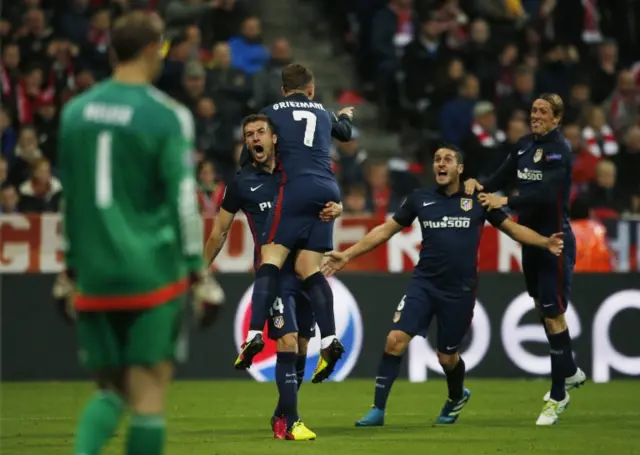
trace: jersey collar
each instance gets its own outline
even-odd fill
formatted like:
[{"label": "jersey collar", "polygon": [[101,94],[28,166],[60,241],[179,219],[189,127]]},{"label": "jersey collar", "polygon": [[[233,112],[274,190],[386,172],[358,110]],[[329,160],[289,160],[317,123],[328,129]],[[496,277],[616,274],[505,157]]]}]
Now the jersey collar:
[{"label": "jersey collar", "polygon": [[540,142],[553,142],[557,141],[560,134],[559,127],[556,127],[548,132],[547,134],[543,135],[534,135],[534,137],[535,141]]},{"label": "jersey collar", "polygon": [[286,102],[287,101],[304,101],[309,102],[310,100],[307,96],[301,93],[294,93],[290,95],[285,97]]}]

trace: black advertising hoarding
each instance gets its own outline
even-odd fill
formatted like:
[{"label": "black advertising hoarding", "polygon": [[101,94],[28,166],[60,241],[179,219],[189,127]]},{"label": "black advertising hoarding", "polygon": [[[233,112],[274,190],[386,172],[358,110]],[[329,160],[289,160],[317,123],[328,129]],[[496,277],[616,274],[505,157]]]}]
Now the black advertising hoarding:
[{"label": "black advertising hoarding", "polygon": [[[550,368],[546,339],[533,310],[533,302],[524,292],[524,284],[521,274],[481,274],[474,320],[471,330],[461,349],[470,377],[519,378],[548,375]],[[576,275],[567,319],[574,340],[573,345],[578,363],[595,382],[605,382],[614,377],[640,377],[640,274]],[[54,310],[50,293],[53,275],[5,275],[0,278],[2,380],[62,380],[87,378],[86,373],[77,365],[74,328],[63,323]],[[409,274],[342,274],[331,282],[336,302],[336,322],[338,335],[349,349],[334,375],[339,380],[349,377],[373,377],[393,315],[409,280]],[[226,274],[219,277],[229,300],[219,321],[209,330],[191,332],[189,361],[179,368],[178,377],[204,379],[254,378],[258,380],[271,380],[275,358],[273,346],[269,345],[249,374],[235,371],[232,365],[243,337],[247,322],[252,276],[247,274]],[[430,342],[417,337],[411,344],[403,365],[403,376],[413,381],[423,381],[442,374]],[[316,336],[310,345],[309,371],[315,363],[319,341]]]}]

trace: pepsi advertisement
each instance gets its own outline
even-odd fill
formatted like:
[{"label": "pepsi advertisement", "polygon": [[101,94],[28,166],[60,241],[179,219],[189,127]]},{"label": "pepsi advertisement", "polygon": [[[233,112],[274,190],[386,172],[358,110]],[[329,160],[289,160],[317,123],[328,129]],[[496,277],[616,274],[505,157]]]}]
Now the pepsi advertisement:
[{"label": "pepsi advertisement", "polygon": [[[460,349],[470,377],[503,378],[525,378],[547,376],[551,373],[546,337],[535,313],[532,299],[526,294],[522,274],[485,273],[481,274],[472,325]],[[57,314],[51,295],[54,275],[34,274],[15,274],[0,276],[1,339],[1,379],[14,381],[27,380],[71,380],[88,379],[88,374],[78,366],[74,327],[65,323]],[[570,304],[566,316],[573,340],[573,349],[578,363],[593,382],[604,382],[621,377],[640,377],[640,274],[575,274]],[[347,349],[332,378],[336,381],[374,376],[392,320],[410,279],[410,274],[368,273],[346,273],[329,279],[334,295],[337,334]],[[227,301],[218,322],[207,330],[191,330],[188,360],[178,368],[178,379],[228,379],[270,381],[274,379],[275,343],[269,342],[248,371],[236,371],[232,366],[247,332],[253,276],[249,274],[218,274],[219,279],[226,293]],[[443,375],[435,354],[435,321],[427,339],[416,337],[411,343],[403,361],[402,377],[414,382],[422,382]],[[317,330],[310,343],[306,374],[310,376],[317,362],[320,344]]]}]

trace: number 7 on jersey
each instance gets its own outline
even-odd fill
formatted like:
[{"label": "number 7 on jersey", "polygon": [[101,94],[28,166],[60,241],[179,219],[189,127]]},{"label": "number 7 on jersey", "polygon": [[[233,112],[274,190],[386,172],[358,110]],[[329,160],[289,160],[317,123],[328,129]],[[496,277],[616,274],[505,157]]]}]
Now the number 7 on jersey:
[{"label": "number 7 on jersey", "polygon": [[295,121],[305,121],[306,123],[304,137],[303,141],[304,145],[308,147],[312,147],[313,145],[316,127],[317,119],[316,115],[313,112],[300,110],[293,110],[292,114]]}]

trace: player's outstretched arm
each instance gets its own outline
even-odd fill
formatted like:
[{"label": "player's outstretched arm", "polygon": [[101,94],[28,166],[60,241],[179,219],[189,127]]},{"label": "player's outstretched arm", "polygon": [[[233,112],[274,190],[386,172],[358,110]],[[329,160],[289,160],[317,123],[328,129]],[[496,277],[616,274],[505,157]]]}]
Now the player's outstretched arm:
[{"label": "player's outstretched arm", "polygon": [[533,246],[540,248],[549,250],[553,254],[557,256],[561,254],[564,246],[563,235],[562,233],[555,233],[550,237],[546,237],[527,227],[521,225],[509,218],[506,218],[500,225],[501,230],[514,240],[522,244]]},{"label": "player's outstretched arm", "polygon": [[352,107],[342,108],[337,114],[331,114],[332,118],[332,128],[331,133],[334,138],[342,142],[347,142],[351,140],[352,136],[352,121],[354,108]]},{"label": "player's outstretched arm", "polygon": [[205,244],[204,253],[204,261],[209,267],[217,257],[225,243],[233,221],[235,217],[235,213],[231,213],[223,208],[221,208],[216,216],[212,230]]},{"label": "player's outstretched arm", "polygon": [[516,175],[517,169],[517,159],[511,155],[509,155],[495,173],[485,180],[479,182],[472,179],[465,181],[465,192],[468,194],[473,194],[474,190],[479,191],[491,192],[498,191],[504,188],[512,178]]},{"label": "player's outstretched arm", "polygon": [[386,222],[374,228],[355,244],[343,252],[333,251],[326,253],[326,259],[322,266],[322,271],[325,276],[330,276],[343,268],[350,260],[360,256],[374,249],[380,245],[388,241],[391,237],[404,228],[404,227],[393,219],[388,219]]}]

